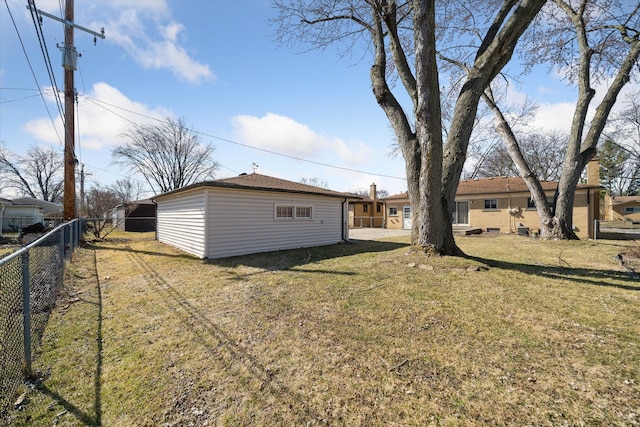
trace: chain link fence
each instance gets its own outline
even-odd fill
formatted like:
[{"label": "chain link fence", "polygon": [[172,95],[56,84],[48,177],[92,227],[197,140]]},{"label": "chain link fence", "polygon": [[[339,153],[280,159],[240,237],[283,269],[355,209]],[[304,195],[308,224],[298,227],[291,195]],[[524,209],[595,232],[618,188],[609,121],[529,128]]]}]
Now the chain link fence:
[{"label": "chain link fence", "polygon": [[624,240],[640,240],[640,222],[632,221],[604,221],[596,220],[594,224],[594,238],[597,239]]},{"label": "chain link fence", "polygon": [[77,246],[84,231],[84,220],[75,220],[59,226],[26,246],[0,259],[0,426],[6,422],[6,417],[15,397],[14,393],[27,377],[31,375],[32,351],[39,344],[49,316],[55,305],[56,299],[63,282],[65,259],[69,258]]}]

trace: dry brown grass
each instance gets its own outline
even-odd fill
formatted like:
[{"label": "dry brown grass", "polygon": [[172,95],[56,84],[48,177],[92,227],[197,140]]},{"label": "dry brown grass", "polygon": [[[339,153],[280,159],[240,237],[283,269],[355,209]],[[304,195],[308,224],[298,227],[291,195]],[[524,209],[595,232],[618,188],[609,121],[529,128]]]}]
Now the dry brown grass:
[{"label": "dry brown grass", "polygon": [[69,270],[70,285],[52,319],[35,367],[43,373],[43,383],[30,394],[30,404],[13,419],[19,425],[94,425],[117,426],[148,425],[501,425],[638,425],[640,421],[640,282],[630,278],[613,256],[630,249],[625,242],[548,242],[505,236],[492,239],[460,238],[458,243],[470,258],[428,258],[408,252],[407,238],[264,254],[213,261],[200,261],[150,239],[122,233],[105,242],[83,248]]}]

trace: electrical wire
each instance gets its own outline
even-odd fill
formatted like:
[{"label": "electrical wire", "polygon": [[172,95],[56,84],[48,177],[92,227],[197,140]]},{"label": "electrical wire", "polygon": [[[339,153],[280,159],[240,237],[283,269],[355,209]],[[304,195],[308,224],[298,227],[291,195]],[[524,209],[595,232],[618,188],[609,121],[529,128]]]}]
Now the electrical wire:
[{"label": "electrical wire", "polygon": [[24,97],[16,99],[8,100],[4,101],[0,101],[0,104],[4,104],[14,102],[21,101],[40,96],[40,94],[35,94],[37,95],[31,95]]},{"label": "electrical wire", "polygon": [[[54,130],[59,141],[62,145],[62,141],[55,125],[55,122],[48,107],[46,100],[44,96],[43,91],[39,84],[34,70],[28,55],[21,36],[14,18],[9,6],[7,0],[5,0],[5,4],[9,15],[14,27],[27,62],[39,92],[41,98],[42,98],[45,108],[50,119]],[[56,97],[57,99],[57,92]]]},{"label": "electrical wire", "polygon": [[46,68],[48,73],[49,79],[55,92],[55,98],[57,107],[66,130],[64,109],[58,95],[59,91],[57,83],[51,62],[50,57],[46,43],[46,40],[43,33],[42,28],[41,18],[36,15],[37,8],[36,10],[35,0],[28,0],[29,8],[36,32]]},{"label": "electrical wire", "polygon": [[77,144],[78,152],[77,160],[81,162],[82,160],[82,153],[80,139],[80,125],[79,104],[77,99],[77,95],[75,96],[74,97],[74,105],[76,110],[75,117],[75,121],[77,129],[76,133],[76,137],[75,139]]},{"label": "electrical wire", "polygon": [[[228,139],[220,137],[193,129],[188,129],[192,132],[206,137],[258,151],[303,162],[331,168],[335,169],[364,174],[387,178],[402,180],[406,180],[406,178],[366,171],[324,163],[274,151],[252,146]],[[104,104],[142,117],[162,123],[166,123],[165,120],[143,114],[85,95],[86,99],[98,106],[130,123],[135,125],[136,123],[129,119],[119,114],[100,104]]]}]

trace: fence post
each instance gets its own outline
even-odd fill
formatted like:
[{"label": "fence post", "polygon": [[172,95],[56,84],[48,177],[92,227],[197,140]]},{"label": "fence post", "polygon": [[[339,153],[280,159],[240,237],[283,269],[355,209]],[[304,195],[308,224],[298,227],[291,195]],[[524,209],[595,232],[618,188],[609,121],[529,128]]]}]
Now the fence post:
[{"label": "fence post", "polygon": [[65,248],[64,229],[60,229],[62,230],[59,230],[59,248],[61,271],[61,275],[60,279],[62,284],[64,279],[65,263]]},{"label": "fence post", "polygon": [[71,255],[74,252],[76,247],[77,233],[75,225],[77,225],[72,221],[69,225],[69,227],[71,231]]},{"label": "fence post", "polygon": [[67,224],[65,224],[62,229],[64,242],[64,250],[63,257],[65,260],[68,259],[68,249],[70,249],[70,237],[71,235],[70,230]]},{"label": "fence post", "polygon": [[29,251],[27,250],[21,255],[22,265],[22,279],[23,301],[23,322],[24,356],[24,364],[23,368],[24,372],[28,377],[32,373],[31,342],[31,318],[30,295],[30,283],[29,260]]}]

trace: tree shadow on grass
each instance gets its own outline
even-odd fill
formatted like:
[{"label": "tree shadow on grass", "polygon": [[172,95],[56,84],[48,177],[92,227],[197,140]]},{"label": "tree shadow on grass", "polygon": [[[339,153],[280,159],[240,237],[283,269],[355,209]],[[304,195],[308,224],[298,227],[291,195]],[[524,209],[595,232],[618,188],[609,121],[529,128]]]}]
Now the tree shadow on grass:
[{"label": "tree shadow on grass", "polygon": [[595,286],[610,287],[626,290],[636,291],[640,291],[640,281],[629,276],[628,273],[619,270],[605,269],[573,268],[569,265],[564,266],[560,265],[556,266],[519,263],[467,255],[467,258],[494,268],[524,272],[531,275],[549,279],[560,280],[565,280],[577,283]]},{"label": "tree shadow on grass", "polygon": [[129,241],[120,245],[108,246],[92,243],[84,243],[83,247],[91,250],[98,251],[108,250],[111,251],[121,251],[138,253],[148,255],[165,257],[172,258],[180,258],[188,260],[198,260],[198,258],[194,255],[184,252],[172,247],[170,247],[178,253],[170,253],[166,251],[151,251],[134,249],[130,246]]},{"label": "tree shadow on grass", "polygon": [[189,302],[189,299],[160,274],[142,257],[137,254],[132,254],[130,260],[145,272],[149,284],[163,300],[175,319],[185,326],[185,333],[191,335],[193,342],[197,342],[205,348],[210,357],[212,365],[217,363],[219,371],[231,376],[236,376],[243,381],[242,377],[248,372],[252,378],[260,382],[259,390],[267,390],[272,398],[282,406],[282,411],[294,413],[300,421],[320,419],[320,414],[313,413],[312,409],[307,405],[301,404],[293,406],[290,402],[304,402],[306,398],[287,385],[285,379],[279,378],[269,369],[252,353],[250,348],[238,343],[237,339],[231,336],[219,325],[210,319],[207,312]]},{"label": "tree shadow on grass", "polygon": [[405,247],[410,247],[408,243],[387,242],[385,241],[354,240],[350,242],[331,245],[267,252],[224,258],[204,260],[208,264],[230,268],[242,266],[274,271],[293,270],[303,272],[325,272],[335,274],[354,274],[350,272],[341,272],[333,270],[305,269],[299,267],[330,259],[367,253],[374,253],[391,251]]},{"label": "tree shadow on grass", "polygon": [[[208,264],[230,267],[244,266],[276,270],[285,270],[289,268],[322,260],[371,252],[383,252],[409,246],[409,243],[403,243],[367,240],[351,240],[351,241],[331,245],[303,248],[265,252],[230,257],[226,258],[208,259],[201,260]],[[170,246],[171,250],[176,252],[142,250],[133,248],[130,241],[123,241],[121,245],[106,246],[94,243],[85,243],[83,247],[97,251],[106,250],[121,251],[154,256],[174,258],[182,258],[186,260],[198,260],[198,257]],[[155,241],[164,247],[163,243]]]}]

